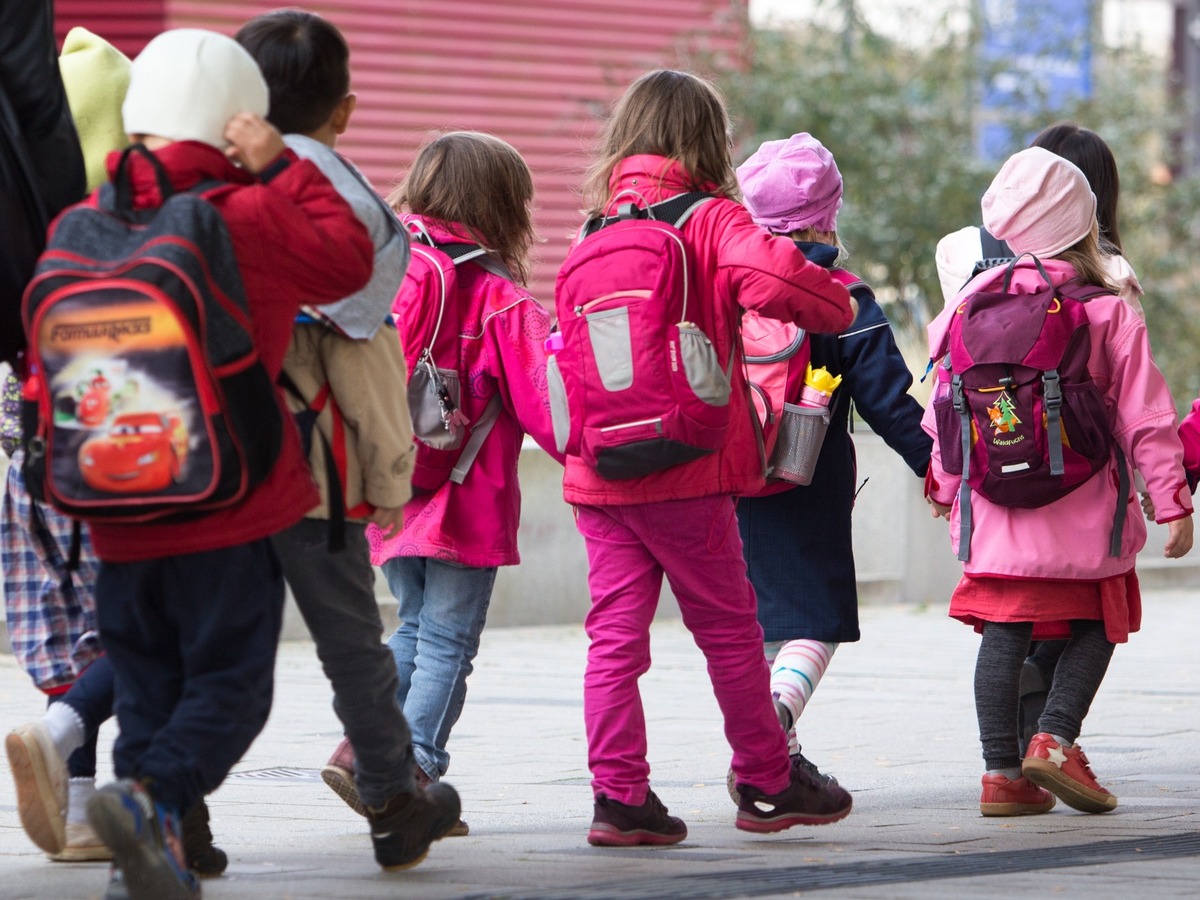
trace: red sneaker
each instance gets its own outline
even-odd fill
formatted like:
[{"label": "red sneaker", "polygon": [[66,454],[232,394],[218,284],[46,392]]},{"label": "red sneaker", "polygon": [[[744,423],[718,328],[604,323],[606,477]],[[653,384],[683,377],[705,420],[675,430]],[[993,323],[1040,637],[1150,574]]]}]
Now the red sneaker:
[{"label": "red sneaker", "polygon": [[322,779],[354,812],[366,818],[369,813],[358,792],[355,782],[355,759],[353,750],[348,739],[343,738],[321,772]]},{"label": "red sneaker", "polygon": [[1032,738],[1022,765],[1022,775],[1033,783],[1049,790],[1071,807],[1080,811],[1098,813],[1113,810],[1118,804],[1117,798],[1098,783],[1083,751],[1077,744],[1065,748],[1046,733],[1039,733]]},{"label": "red sneaker", "polygon": [[982,778],[982,788],[980,807],[981,814],[986,817],[1003,817],[1046,813],[1054,807],[1056,801],[1054,795],[1044,789],[1033,784],[1025,776],[1013,780],[1000,773],[987,773]]}]

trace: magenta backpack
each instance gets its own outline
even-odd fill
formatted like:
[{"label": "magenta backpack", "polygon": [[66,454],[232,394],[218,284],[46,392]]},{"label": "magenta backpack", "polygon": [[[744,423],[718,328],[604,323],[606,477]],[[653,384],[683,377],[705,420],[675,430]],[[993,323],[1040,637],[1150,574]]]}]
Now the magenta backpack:
[{"label": "magenta backpack", "polygon": [[462,370],[463,327],[457,275],[457,267],[471,261],[511,279],[480,245],[471,243],[435,243],[417,219],[406,220],[413,235],[411,260],[392,307],[407,366],[408,380],[407,398],[416,449],[412,481],[412,492],[417,495],[435,491],[449,480],[461,484],[497,417],[502,403],[498,393],[493,395],[473,422],[462,409],[465,374]]},{"label": "magenta backpack", "polygon": [[[1001,292],[975,292],[959,305],[935,358],[945,358],[938,378],[950,383],[950,392],[934,400],[939,446],[944,471],[961,476],[959,559],[968,559],[971,523],[969,491],[974,490],[996,505],[1034,509],[1058,500],[1091,478],[1107,464],[1115,448],[1103,397],[1086,367],[1092,349],[1085,301],[1111,291],[1070,282],[1055,288],[1040,261],[1033,259],[1046,285],[1028,293],[1008,293],[1016,260],[1008,264]],[[1128,486],[1120,491],[1113,547],[1118,548]],[[1126,466],[1120,462],[1121,478],[1127,479]]]},{"label": "magenta backpack", "polygon": [[723,367],[709,338],[693,322],[698,301],[690,270],[690,257],[680,228],[711,195],[691,192],[642,209],[629,202],[620,206],[617,216],[585,222],[581,236],[558,273],[555,294],[562,348],[548,361],[548,377],[556,441],[561,452],[581,458],[605,479],[636,478],[708,455],[723,447],[728,419],[730,389],[729,370]]}]

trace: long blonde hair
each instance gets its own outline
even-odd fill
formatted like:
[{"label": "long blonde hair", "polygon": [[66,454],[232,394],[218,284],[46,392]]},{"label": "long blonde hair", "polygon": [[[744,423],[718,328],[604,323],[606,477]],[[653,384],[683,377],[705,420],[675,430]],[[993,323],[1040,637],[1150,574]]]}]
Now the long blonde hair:
[{"label": "long blonde hair", "polygon": [[440,135],[422,147],[402,183],[388,196],[387,201],[394,209],[465,226],[481,245],[495,252],[522,285],[528,282],[535,239],[531,205],[534,193],[532,175],[528,166],[517,150],[502,139],[482,132],[459,131]]},{"label": "long blonde hair", "polygon": [[603,213],[609,199],[611,175],[622,159],[639,154],[658,155],[678,162],[693,179],[692,188],[715,182],[721,195],[737,200],[740,196],[731,157],[729,117],[718,89],[706,80],[687,72],[663,69],[650,72],[637,79],[619,100],[601,135],[597,162],[590,168],[583,188],[584,200],[590,216]]},{"label": "long blonde hair", "polygon": [[1055,257],[1071,264],[1075,270],[1080,281],[1085,284],[1099,287],[1109,290],[1114,294],[1118,294],[1119,290],[1109,278],[1105,255],[1101,249],[1098,227],[1094,220],[1092,230],[1075,244],[1060,253]]}]

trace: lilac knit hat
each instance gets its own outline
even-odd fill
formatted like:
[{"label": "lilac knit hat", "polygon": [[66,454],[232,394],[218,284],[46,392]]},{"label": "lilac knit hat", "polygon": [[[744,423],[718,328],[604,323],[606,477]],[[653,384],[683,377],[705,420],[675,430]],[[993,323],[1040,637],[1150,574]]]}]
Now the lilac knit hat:
[{"label": "lilac knit hat", "polygon": [[737,169],[737,176],[748,208],[755,222],[774,232],[785,233],[811,226],[819,231],[831,232],[836,230],[837,214],[842,202],[842,179],[832,155],[818,140],[807,133],[798,133],[787,139],[766,142]]},{"label": "lilac knit hat", "polygon": [[1083,172],[1071,162],[1041,147],[1031,147],[1016,153],[1004,163],[981,201],[982,220],[989,233],[1007,242],[1015,254],[1030,253],[1038,257],[1052,257],[1075,244],[1090,232],[1096,220],[1096,199]]}]

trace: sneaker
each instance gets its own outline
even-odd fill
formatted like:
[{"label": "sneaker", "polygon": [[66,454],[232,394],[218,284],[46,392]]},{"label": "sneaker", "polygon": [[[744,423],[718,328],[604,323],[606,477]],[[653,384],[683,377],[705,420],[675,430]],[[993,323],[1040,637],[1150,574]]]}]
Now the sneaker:
[{"label": "sneaker", "polygon": [[1044,710],[1047,701],[1049,685],[1047,685],[1041,669],[1031,656],[1025,660],[1020,674],[1019,689],[1018,724],[1019,728],[1019,752],[1023,758],[1026,754],[1028,746],[1033,737],[1039,730],[1039,720]]},{"label": "sneaker", "polygon": [[103,843],[92,828],[85,820],[81,822],[67,822],[65,828],[65,843],[63,849],[57,853],[46,854],[50,860],[58,862],[76,862],[109,861],[114,857],[110,849]]},{"label": "sneaker", "polygon": [[198,900],[201,895],[199,883],[185,865],[177,815],[155,802],[142,784],[131,779],[122,779],[98,790],[88,803],[87,817],[95,832],[113,852],[115,865],[120,869],[123,885],[131,900]]},{"label": "sneaker", "polygon": [[47,854],[60,854],[66,846],[65,822],[68,794],[68,775],[66,767],[46,728],[40,720],[20,725],[6,736],[5,746],[16,789],[18,814],[22,826],[31,840]]},{"label": "sneaker", "polygon": [[200,878],[216,877],[223,874],[228,864],[227,854],[213,843],[209,812],[206,802],[203,798],[181,819],[180,826],[184,858],[189,869]]},{"label": "sneaker", "polygon": [[[803,769],[825,786],[837,787],[839,783],[834,776],[820,772],[817,766],[805,757],[801,752],[798,751],[789,755],[792,769],[799,768]],[[727,774],[727,790],[732,801],[736,804],[740,804],[741,796],[737,788],[737,779],[734,770],[730,768]]]},{"label": "sneaker", "polygon": [[[414,777],[416,785],[420,789],[424,789],[434,782],[428,774],[418,765],[414,765]],[[463,820],[460,817],[455,824],[444,836],[446,837],[465,836],[469,834],[469,825]]]},{"label": "sneaker", "polygon": [[1065,748],[1048,733],[1038,733],[1032,739],[1022,765],[1022,775],[1030,781],[1047,789],[1068,805],[1079,811],[1098,813],[1110,811],[1118,805],[1118,799],[1098,783],[1083,751],[1077,744]]},{"label": "sneaker", "polygon": [[1054,807],[1056,801],[1054,795],[1044,789],[1033,784],[1025,777],[1010,779],[1001,773],[987,773],[982,778],[982,790],[980,802],[980,813],[986,817],[1005,817],[1046,813]]},{"label": "sneaker", "polygon": [[367,809],[360,797],[355,783],[355,757],[348,738],[343,738],[321,772],[322,779],[352,810],[361,816],[367,817]]},{"label": "sneaker", "polygon": [[687,836],[687,826],[680,818],[668,815],[668,810],[651,790],[642,806],[627,805],[611,799],[602,793],[596,796],[594,803],[594,816],[587,838],[589,845],[600,846],[672,845],[683,841]]},{"label": "sneaker", "polygon": [[376,861],[387,871],[411,868],[419,863],[426,857],[430,844],[446,835],[458,819],[461,807],[459,798],[453,787],[440,783],[436,783],[410,794],[399,794],[391,798],[380,808],[367,807]]},{"label": "sneaker", "polygon": [[852,795],[840,786],[824,784],[802,766],[793,765],[791,769],[791,782],[786,789],[777,794],[767,795],[760,789],[750,785],[738,784],[740,797],[736,825],[737,829],[758,833],[773,833],[799,825],[819,825],[838,821],[851,813]]}]

